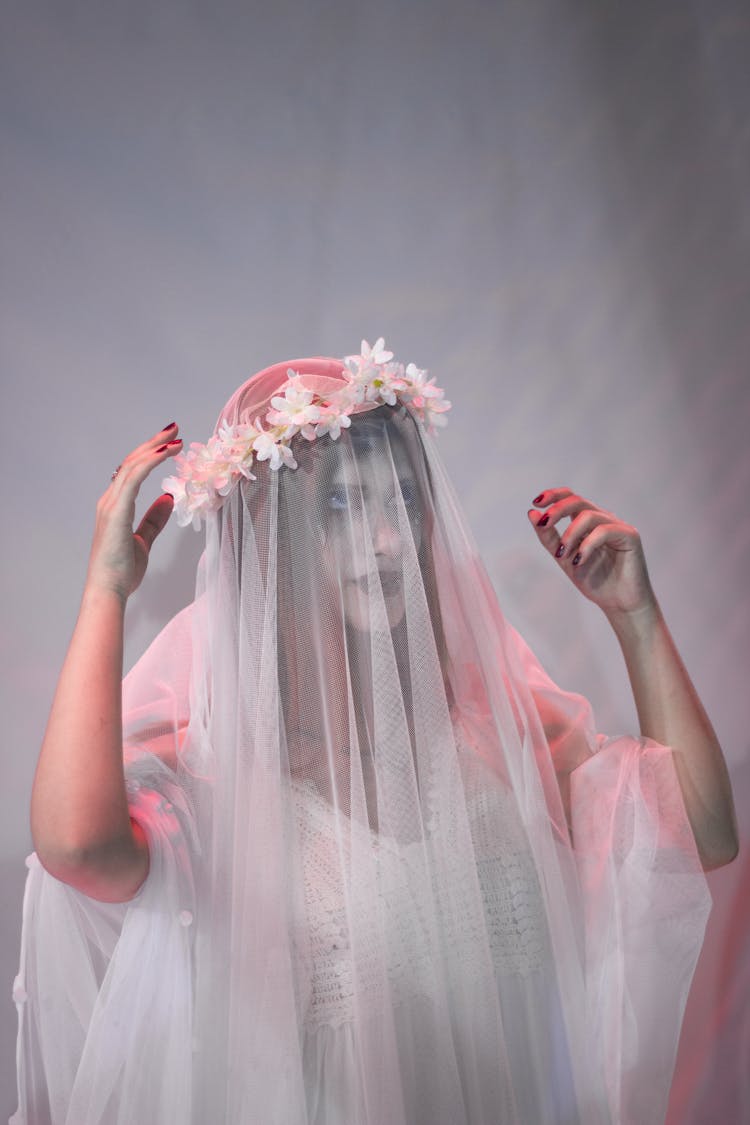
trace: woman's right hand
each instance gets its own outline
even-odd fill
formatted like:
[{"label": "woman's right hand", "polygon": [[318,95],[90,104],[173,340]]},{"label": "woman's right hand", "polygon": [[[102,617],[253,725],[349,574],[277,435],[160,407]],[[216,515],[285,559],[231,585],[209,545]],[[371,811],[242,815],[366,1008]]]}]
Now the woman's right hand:
[{"label": "woman's right hand", "polygon": [[145,574],[151,545],[167,523],[173,507],[172,497],[164,492],[150,507],[134,532],[135,505],[140,486],[152,471],[170,457],[180,452],[183,443],[177,436],[177,425],[173,423],[131,452],[120,465],[109,487],[98,502],[94,535],[88,568],[87,587],[112,591],[125,601],[139,586]]}]

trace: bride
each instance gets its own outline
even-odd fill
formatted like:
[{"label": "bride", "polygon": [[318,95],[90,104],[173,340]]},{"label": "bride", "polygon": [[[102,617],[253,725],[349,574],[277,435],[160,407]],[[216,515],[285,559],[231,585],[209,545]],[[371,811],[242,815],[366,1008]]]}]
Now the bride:
[{"label": "bride", "polygon": [[[425,371],[398,363],[381,340],[342,360],[311,358],[279,364],[255,375],[231,397],[208,444],[185,451],[174,423],[127,455],[100,501],[82,607],[57,689],[36,773],[21,966],[15,991],[19,1014],[19,1124],[244,1125],[487,1125],[491,1122],[653,1122],[663,1120],[682,1014],[710,905],[702,871],[730,862],[738,850],[732,799],[723,755],[662,618],[636,529],[565,488],[548,488],[527,513],[537,538],[575,588],[604,611],[623,649],[641,726],[639,737],[598,736],[588,702],[555,686],[501,613],[431,435],[450,405]],[[207,525],[194,602],[167,626],[121,685],[124,608],[145,576],[150,549],[173,509],[180,524]],[[133,532],[136,496],[149,474],[176,455],[176,473]]]}]

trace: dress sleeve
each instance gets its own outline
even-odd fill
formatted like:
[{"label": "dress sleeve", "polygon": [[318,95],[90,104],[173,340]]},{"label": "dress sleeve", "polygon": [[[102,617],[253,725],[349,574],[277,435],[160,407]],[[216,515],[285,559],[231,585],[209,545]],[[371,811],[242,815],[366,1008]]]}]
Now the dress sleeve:
[{"label": "dress sleeve", "polygon": [[684,804],[670,748],[637,736],[609,738],[597,733],[592,707],[582,696],[561,690],[548,676],[526,644],[515,634],[516,655],[543,725],[567,815],[581,898],[588,1019],[597,1043],[601,1044],[614,1121],[625,1123],[659,1122],[664,1120],[684,1010],[712,902]]},{"label": "dress sleeve", "polygon": [[604,1045],[608,1084],[624,1122],[663,1121],[685,1007],[712,902],[684,805],[670,749],[648,740],[625,737],[601,740],[596,753],[570,775],[573,840],[585,911],[586,960],[589,1013],[598,1039]]},{"label": "dress sleeve", "polygon": [[145,1121],[181,1124],[189,1119],[192,991],[193,856],[192,817],[188,803],[171,770],[155,757],[144,752],[125,767],[132,817],[142,825],[148,840],[150,865],[147,879],[133,899],[120,905],[97,902],[47,874],[34,854],[26,861],[29,868],[24,900],[21,960],[14,987],[19,1023],[17,1052],[19,1108],[10,1125],[142,1125]]}]

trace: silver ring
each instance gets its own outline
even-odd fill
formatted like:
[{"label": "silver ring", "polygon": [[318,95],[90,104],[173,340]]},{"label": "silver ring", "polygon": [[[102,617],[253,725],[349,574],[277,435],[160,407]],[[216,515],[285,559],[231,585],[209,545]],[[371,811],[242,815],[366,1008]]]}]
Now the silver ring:
[{"label": "silver ring", "polygon": [[122,466],[123,465],[118,465],[116,469],[114,471],[111,476],[111,481],[114,481],[118,474]]}]

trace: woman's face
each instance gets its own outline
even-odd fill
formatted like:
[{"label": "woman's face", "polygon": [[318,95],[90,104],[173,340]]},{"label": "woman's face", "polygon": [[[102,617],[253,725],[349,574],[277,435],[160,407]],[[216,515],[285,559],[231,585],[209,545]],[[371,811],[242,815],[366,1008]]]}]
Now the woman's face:
[{"label": "woman's face", "polygon": [[[372,598],[382,596],[390,628],[397,626],[405,614],[404,565],[406,557],[413,559],[420,549],[423,529],[423,515],[420,488],[407,453],[401,442],[380,440],[358,451],[356,456],[340,457],[328,479],[322,499],[325,528],[324,554],[327,572],[340,588],[340,597],[346,623],[359,631],[369,631]],[[373,575],[373,556],[376,571]]]}]

